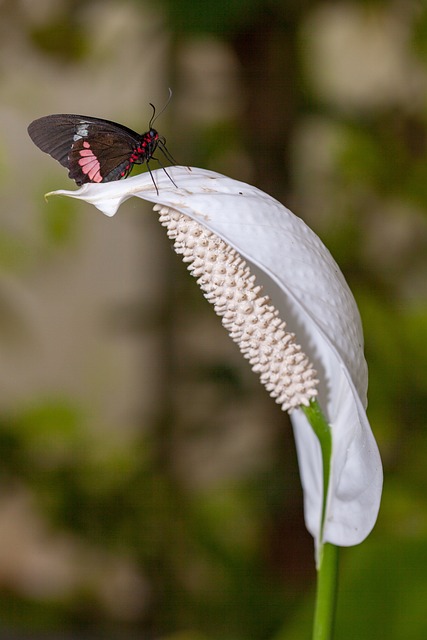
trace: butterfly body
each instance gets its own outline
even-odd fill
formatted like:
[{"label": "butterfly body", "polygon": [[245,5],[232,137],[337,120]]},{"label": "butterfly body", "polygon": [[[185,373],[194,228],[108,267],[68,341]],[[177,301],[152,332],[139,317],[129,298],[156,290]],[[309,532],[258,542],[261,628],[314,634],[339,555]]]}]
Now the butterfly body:
[{"label": "butterfly body", "polygon": [[43,151],[49,154],[69,170],[69,175],[79,186],[89,182],[108,182],[127,177],[135,164],[146,164],[149,170],[149,163],[158,146],[169,161],[173,160],[166,148],[164,138],[150,124],[147,132],[139,134],[123,125],[111,121],[93,117],[71,114],[54,114],[34,120],[28,127],[28,133],[35,144]]}]

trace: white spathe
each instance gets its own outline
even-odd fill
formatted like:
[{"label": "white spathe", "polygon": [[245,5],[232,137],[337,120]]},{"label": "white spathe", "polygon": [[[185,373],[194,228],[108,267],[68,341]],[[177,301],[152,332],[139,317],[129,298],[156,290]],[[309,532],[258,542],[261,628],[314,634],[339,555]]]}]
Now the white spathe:
[{"label": "white spathe", "polygon": [[[204,169],[176,166],[167,169],[176,186],[162,169],[152,172],[153,179],[146,173],[125,180],[102,184],[88,184],[75,191],[56,191],[51,193],[82,199],[92,204],[109,216],[114,215],[122,202],[133,196],[170,207],[196,220],[222,238],[254,266],[258,282],[263,285],[288,328],[296,333],[297,340],[312,361],[322,382],[319,389],[319,402],[332,428],[333,444],[331,475],[322,541],[341,546],[355,545],[364,540],[374,526],[378,514],[382,488],[382,467],[379,452],[366,415],[367,368],[363,352],[363,335],[359,313],[353,296],[338,266],[325,246],[306,224],[276,200],[254,187]],[[319,544],[322,497],[322,463],[318,440],[301,410],[296,410],[291,415],[297,447],[300,470],[304,492],[304,509],[307,528]]]}]

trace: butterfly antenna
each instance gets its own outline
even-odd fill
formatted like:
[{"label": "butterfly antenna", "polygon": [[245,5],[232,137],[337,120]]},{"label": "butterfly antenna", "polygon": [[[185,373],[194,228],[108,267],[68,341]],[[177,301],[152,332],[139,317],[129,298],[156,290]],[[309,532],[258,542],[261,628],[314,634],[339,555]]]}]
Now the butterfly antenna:
[{"label": "butterfly antenna", "polygon": [[149,103],[153,110],[153,113],[149,123],[149,129],[151,129],[153,124],[157,119],[165,110],[169,104],[171,100],[173,94],[171,88],[169,88],[169,96],[165,104],[159,113],[156,116],[156,111],[155,106],[151,103]]}]

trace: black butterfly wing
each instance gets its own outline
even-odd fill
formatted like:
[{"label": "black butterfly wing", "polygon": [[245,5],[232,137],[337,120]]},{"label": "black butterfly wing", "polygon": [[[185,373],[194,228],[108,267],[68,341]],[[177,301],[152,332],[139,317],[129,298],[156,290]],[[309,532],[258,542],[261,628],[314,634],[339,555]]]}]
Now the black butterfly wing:
[{"label": "black butterfly wing", "polygon": [[132,167],[131,159],[140,140],[140,136],[133,130],[111,121],[87,116],[68,114],[56,114],[37,119],[29,125],[28,132],[34,143],[43,151],[50,155],[68,169],[70,178],[74,179],[78,185],[88,182],[106,182],[127,176]]}]

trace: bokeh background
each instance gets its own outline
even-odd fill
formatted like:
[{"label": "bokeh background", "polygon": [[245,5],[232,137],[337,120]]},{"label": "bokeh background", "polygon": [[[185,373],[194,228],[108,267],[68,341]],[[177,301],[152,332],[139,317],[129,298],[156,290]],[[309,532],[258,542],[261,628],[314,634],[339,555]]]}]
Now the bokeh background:
[{"label": "bokeh background", "polygon": [[0,638],[10,639],[297,640],[310,637],[314,585],[313,544],[303,525],[301,491],[292,436],[287,419],[258,383],[171,247],[153,212],[138,200],[129,201],[109,220],[84,203],[57,198],[44,202],[45,191],[72,187],[65,170],[31,143],[25,128],[36,117],[60,111],[100,116],[145,132],[151,115],[149,101],[162,108],[172,87],[174,99],[156,123],[177,163],[205,167],[251,183],[280,199],[311,226],[335,255],[355,295],[363,318],[370,375],[369,416],[386,467],[383,501],[377,526],[365,544],[342,551],[337,638],[423,640],[427,635],[427,217],[427,7],[423,1],[185,0],[1,0],[0,5]]}]

